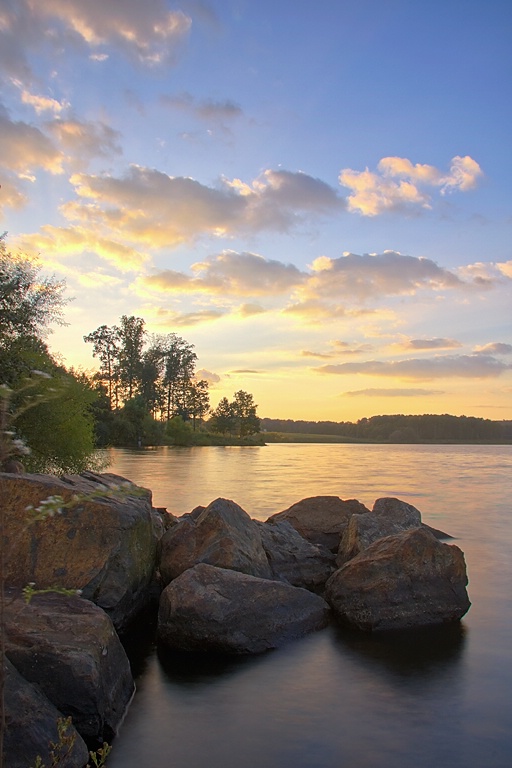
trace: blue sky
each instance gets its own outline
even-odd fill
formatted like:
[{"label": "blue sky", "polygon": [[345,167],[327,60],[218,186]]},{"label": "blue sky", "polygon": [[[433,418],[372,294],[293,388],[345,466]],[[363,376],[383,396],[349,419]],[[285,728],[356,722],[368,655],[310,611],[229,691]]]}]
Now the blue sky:
[{"label": "blue sky", "polygon": [[122,313],[145,317],[148,333],[176,332],[195,345],[201,374],[210,380],[212,404],[241,388],[253,392],[261,415],[288,418],[351,420],[380,413],[449,413],[512,419],[511,103],[512,4],[506,0],[375,0],[303,2],[231,0],[170,2],[155,0],[0,0],[0,213],[10,248],[39,256],[44,271],[66,281],[71,301],[66,310],[67,325],[49,337],[50,346],[70,364],[92,369],[95,363],[81,337],[102,324],[115,324]]}]

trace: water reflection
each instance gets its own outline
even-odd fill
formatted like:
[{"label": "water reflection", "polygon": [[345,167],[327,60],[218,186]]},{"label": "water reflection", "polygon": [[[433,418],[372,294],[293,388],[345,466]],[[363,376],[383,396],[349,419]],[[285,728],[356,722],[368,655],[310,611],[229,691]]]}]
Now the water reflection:
[{"label": "water reflection", "polygon": [[451,624],[417,629],[376,633],[365,633],[340,627],[335,625],[333,629],[334,642],[339,652],[347,654],[355,661],[373,669],[376,673],[385,675],[398,684],[408,681],[414,683],[422,681],[433,682],[437,677],[454,676],[457,666],[463,659],[466,637],[466,629],[459,621]]}]

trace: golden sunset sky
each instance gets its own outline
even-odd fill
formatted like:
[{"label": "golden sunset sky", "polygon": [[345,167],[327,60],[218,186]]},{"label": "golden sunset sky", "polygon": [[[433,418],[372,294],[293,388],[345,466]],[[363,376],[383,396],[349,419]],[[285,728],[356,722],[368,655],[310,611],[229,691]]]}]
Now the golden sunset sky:
[{"label": "golden sunset sky", "polygon": [[96,363],[82,337],[103,324],[114,325],[122,314],[144,317],[148,333],[177,333],[195,346],[200,376],[210,381],[212,404],[242,388],[253,394],[261,417],[341,421],[388,413],[446,413],[512,419],[512,144],[512,3],[507,0],[252,0],[0,0],[0,212],[9,250],[39,255],[43,271],[67,282],[66,327],[56,329],[47,341],[68,365],[94,370]]}]

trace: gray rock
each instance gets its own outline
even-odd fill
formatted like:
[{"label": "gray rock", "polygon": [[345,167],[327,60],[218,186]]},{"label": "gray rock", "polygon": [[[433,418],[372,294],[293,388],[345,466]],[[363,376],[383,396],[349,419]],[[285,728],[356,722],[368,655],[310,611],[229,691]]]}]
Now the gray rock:
[{"label": "gray rock", "polygon": [[[41,757],[44,765],[51,765],[50,742],[59,743],[57,722],[63,715],[44,695],[38,687],[28,682],[6,658],[4,665],[5,679],[4,700],[6,724],[4,742],[4,765],[8,768],[26,768],[35,764],[37,756]],[[65,768],[83,768],[89,757],[87,746],[72,724],[66,731],[66,735],[74,742],[71,747],[64,763],[58,763]]]},{"label": "gray rock", "polygon": [[468,582],[463,552],[458,547],[439,542],[429,531],[422,528],[414,528],[376,541],[336,571],[327,582],[325,596],[338,618],[343,622],[367,631],[398,629],[457,621],[466,613],[470,606],[466,588]]},{"label": "gray rock", "polygon": [[317,592],[322,591],[328,578],[335,569],[335,557],[327,548],[312,544],[298,533],[286,519],[270,524],[254,521],[259,528],[264,549],[267,555],[273,578],[290,583],[294,586],[308,589]]},{"label": "gray rock", "polygon": [[386,497],[376,500],[372,511],[361,514],[354,514],[350,519],[341,540],[336,561],[338,567],[358,554],[376,540],[402,531],[421,526],[421,513],[413,506],[396,498]]},{"label": "gray rock", "polygon": [[200,564],[184,572],[167,586],[161,596],[158,623],[159,640],[171,647],[189,651],[215,652],[230,654],[255,654],[274,648],[325,626],[328,620],[329,608],[324,600],[311,592],[280,582],[255,577],[205,564]]},{"label": "gray rock", "polygon": [[6,655],[28,681],[38,685],[45,695],[60,712],[71,717],[76,728],[88,743],[111,741],[124,715],[134,691],[134,684],[127,657],[111,621],[104,611],[85,599],[57,594],[48,594],[33,597],[28,605],[21,597],[11,597],[6,601],[5,612]]},{"label": "gray rock", "polygon": [[336,496],[314,496],[302,500],[283,511],[275,514],[268,518],[267,522],[271,523],[285,519],[305,538],[314,544],[322,545],[333,552],[337,552],[341,538],[351,516],[356,513],[361,514],[369,511],[363,504],[354,499],[344,500]]},{"label": "gray rock", "polygon": [[264,578],[271,578],[272,574],[262,542],[259,528],[244,510],[232,501],[219,498],[206,507],[197,517],[187,516],[182,518],[180,522],[165,533],[160,542],[160,572],[163,583],[167,584],[186,570],[200,562]]},{"label": "gray rock", "polygon": [[34,581],[38,588],[57,586],[82,590],[83,595],[100,606],[108,613],[118,630],[123,630],[147,602],[156,564],[157,533],[151,506],[151,493],[140,489],[144,496],[124,496],[118,499],[104,497],[80,503],[59,515],[28,525],[27,505],[38,507],[41,501],[53,495],[62,496],[66,501],[76,494],[89,494],[104,485],[119,483],[123,479],[113,475],[97,475],[89,472],[79,476],[65,476],[60,479],[52,476],[27,474],[19,475],[0,474],[0,497],[5,507],[6,584],[21,587]]}]

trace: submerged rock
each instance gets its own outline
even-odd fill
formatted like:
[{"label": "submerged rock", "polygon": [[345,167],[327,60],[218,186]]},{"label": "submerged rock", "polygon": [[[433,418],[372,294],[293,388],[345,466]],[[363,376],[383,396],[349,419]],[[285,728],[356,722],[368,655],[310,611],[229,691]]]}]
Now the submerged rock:
[{"label": "submerged rock", "polygon": [[289,641],[324,627],[328,623],[329,607],[322,598],[308,591],[280,582],[264,579],[202,563],[184,572],[167,586],[161,596],[158,621],[158,632],[160,640],[171,647],[188,651],[214,652],[232,654],[255,654],[280,646]]},{"label": "submerged rock", "polygon": [[466,586],[468,582],[464,555],[458,547],[442,543],[430,532],[422,528],[415,528],[376,541],[336,571],[327,582],[325,596],[338,618],[344,622],[364,630],[385,630],[446,623],[460,620],[470,607]]},{"label": "submerged rock", "polygon": [[362,503],[354,499],[344,500],[336,496],[316,496],[303,499],[285,510],[269,517],[267,522],[271,524],[285,519],[305,538],[312,543],[323,546],[335,553],[337,552],[341,538],[350,518],[354,514],[360,514],[370,512]]},{"label": "submerged rock", "polygon": [[134,692],[134,684],[128,659],[110,619],[102,609],[85,599],[57,594],[33,596],[28,605],[21,597],[11,597],[6,601],[5,616],[6,656],[30,683],[36,684],[57,709],[65,715],[72,717],[74,725],[83,738],[90,744],[109,742],[115,734]]}]

